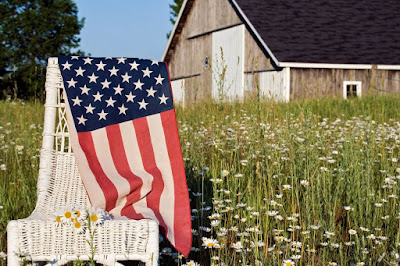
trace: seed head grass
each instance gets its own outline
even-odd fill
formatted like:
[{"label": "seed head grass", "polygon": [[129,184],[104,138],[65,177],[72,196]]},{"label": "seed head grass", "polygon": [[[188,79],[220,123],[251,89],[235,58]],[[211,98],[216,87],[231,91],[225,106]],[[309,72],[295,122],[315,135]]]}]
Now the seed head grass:
[{"label": "seed head grass", "polygon": [[[185,160],[192,205],[193,227],[198,233],[194,238],[192,258],[204,264],[211,263],[203,259],[207,255],[215,265],[258,265],[261,261],[267,265],[279,265],[289,261],[300,265],[307,264],[320,265],[335,264],[344,265],[360,263],[373,264],[384,256],[386,262],[395,262],[399,252],[399,191],[398,184],[400,177],[399,161],[400,127],[399,119],[400,100],[398,96],[369,96],[349,100],[327,99],[279,104],[267,101],[259,102],[250,99],[242,103],[208,104],[196,105],[177,110],[183,154]],[[201,239],[212,239],[219,243],[218,247],[205,249]]]},{"label": "seed head grass", "polygon": [[[400,210],[399,206],[400,158],[400,96],[369,96],[347,100],[327,99],[280,103],[247,99],[243,102],[225,103],[204,103],[176,109],[179,130],[191,202],[193,245],[192,251],[187,261],[172,248],[164,238],[160,236],[161,265],[181,264],[194,262],[205,265],[373,265],[379,262],[389,264],[398,262],[400,251]],[[33,211],[36,201],[36,189],[43,118],[43,106],[36,103],[0,102],[0,207],[0,251],[6,252],[6,225],[9,220],[27,217]]]},{"label": "seed head grass", "polygon": [[42,104],[38,103],[27,103],[20,101],[11,102],[9,101],[1,101],[0,104],[0,250],[6,252],[6,227],[9,220],[21,219],[30,215],[34,208],[36,203],[36,188],[39,165],[39,149],[41,148],[42,138],[44,109]]}]

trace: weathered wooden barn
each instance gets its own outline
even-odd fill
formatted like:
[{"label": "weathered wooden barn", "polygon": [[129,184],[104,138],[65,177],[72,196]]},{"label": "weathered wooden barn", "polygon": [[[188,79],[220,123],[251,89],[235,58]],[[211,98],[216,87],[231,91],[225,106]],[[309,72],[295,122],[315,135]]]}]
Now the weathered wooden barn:
[{"label": "weathered wooden barn", "polygon": [[259,95],[285,101],[326,96],[347,98],[371,93],[400,92],[400,0],[373,1],[365,0],[185,0],[161,60],[168,62],[175,102],[189,103],[199,99],[220,98],[240,99],[253,95]]}]

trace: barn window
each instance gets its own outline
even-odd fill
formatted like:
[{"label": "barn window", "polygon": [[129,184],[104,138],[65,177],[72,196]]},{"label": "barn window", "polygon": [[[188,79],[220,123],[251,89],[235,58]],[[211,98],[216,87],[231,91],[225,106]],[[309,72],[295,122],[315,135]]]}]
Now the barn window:
[{"label": "barn window", "polygon": [[345,99],[350,98],[357,97],[361,97],[361,81],[344,81],[343,86],[343,95]]},{"label": "barn window", "polygon": [[208,69],[209,67],[209,59],[206,55],[204,62],[204,69]]}]

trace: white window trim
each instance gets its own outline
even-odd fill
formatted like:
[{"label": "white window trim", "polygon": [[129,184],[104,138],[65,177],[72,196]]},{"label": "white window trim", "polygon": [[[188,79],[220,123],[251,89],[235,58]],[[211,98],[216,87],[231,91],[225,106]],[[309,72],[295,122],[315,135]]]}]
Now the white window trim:
[{"label": "white window trim", "polygon": [[357,91],[357,97],[361,97],[362,89],[362,82],[360,81],[344,81],[343,84],[343,95],[344,99],[347,99],[347,85],[356,85]]}]

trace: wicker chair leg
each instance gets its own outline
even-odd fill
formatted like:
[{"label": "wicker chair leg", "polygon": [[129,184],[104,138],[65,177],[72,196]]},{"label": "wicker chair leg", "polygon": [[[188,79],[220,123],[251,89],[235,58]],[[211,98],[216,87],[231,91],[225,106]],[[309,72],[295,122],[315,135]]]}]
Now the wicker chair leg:
[{"label": "wicker chair leg", "polygon": [[7,265],[12,266],[19,266],[21,262],[20,256],[19,255],[18,234],[18,222],[16,221],[11,221],[8,223],[7,230]]}]

